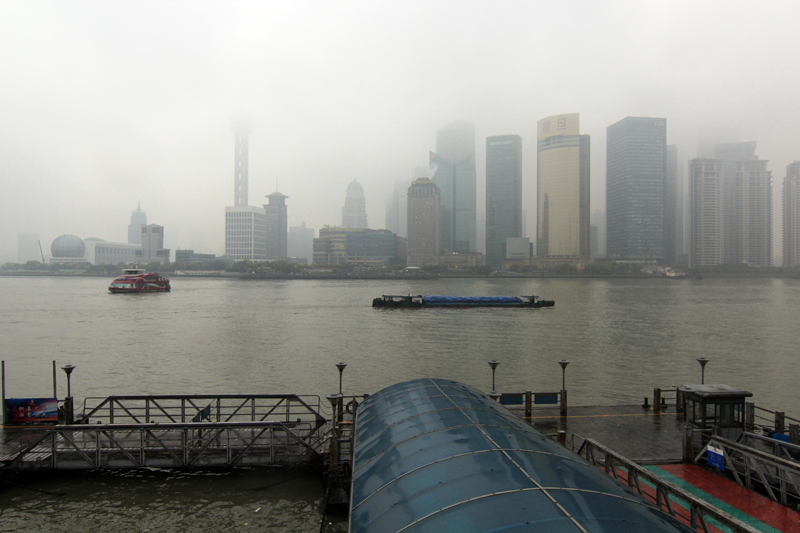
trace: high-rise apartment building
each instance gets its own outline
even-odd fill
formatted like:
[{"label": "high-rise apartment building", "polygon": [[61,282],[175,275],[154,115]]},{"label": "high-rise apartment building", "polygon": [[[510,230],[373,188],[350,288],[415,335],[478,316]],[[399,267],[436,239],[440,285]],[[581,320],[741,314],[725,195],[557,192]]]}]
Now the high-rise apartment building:
[{"label": "high-rise apartment building", "polygon": [[475,124],[467,121],[456,121],[437,130],[436,152],[431,154],[431,178],[440,189],[442,206],[442,229],[440,237],[443,250],[461,253],[468,253],[476,250],[477,190],[477,179],[475,157]]},{"label": "high-rise apartment building", "polygon": [[579,113],[550,116],[538,122],[537,149],[538,218],[537,225],[537,254],[539,264],[545,266],[566,263],[584,265],[590,261],[590,135],[580,135]]},{"label": "high-rise apartment building", "polygon": [[771,172],[767,170],[768,160],[745,160],[735,162],[734,183],[734,221],[733,258],[735,262],[761,267],[772,266],[772,179]]},{"label": "high-rise apartment building", "polygon": [[[607,257],[612,259],[646,261],[661,260],[665,259],[665,236],[670,236],[671,241],[668,245],[674,249],[674,231],[667,231],[667,227],[674,224],[674,213],[671,221],[665,223],[665,187],[667,158],[666,139],[666,118],[628,117],[607,128],[607,156],[606,161]],[[674,202],[668,203],[674,212]]]},{"label": "high-rise apartment building", "polygon": [[497,268],[501,266],[506,257],[506,238],[522,238],[522,138],[518,135],[489,136],[486,140],[486,243],[485,264]]},{"label": "high-rise apartment building", "polygon": [[289,229],[287,244],[287,253],[290,258],[301,258],[306,259],[307,264],[313,262],[313,241],[316,235],[315,229],[306,227],[305,221],[299,226],[291,226]]},{"label": "high-rise apartment building", "polygon": [[345,202],[342,211],[342,227],[347,228],[368,228],[364,191],[360,183],[355,178],[347,187]]},{"label": "high-rise apartment building", "polygon": [[[407,190],[413,180],[396,180],[390,198],[386,201],[385,222],[385,229],[393,232],[399,236],[403,237],[407,237]],[[428,169],[424,167],[424,175],[416,176],[414,179],[421,177],[428,177]]]},{"label": "high-rise apartment building", "polygon": [[142,244],[141,238],[142,236],[142,227],[147,225],[147,217],[145,212],[141,209],[140,204],[137,204],[137,209],[132,212],[128,229],[128,244]]},{"label": "high-rise apartment building", "polygon": [[288,254],[288,218],[286,200],[289,197],[277,191],[267,195],[268,200],[268,204],[264,205],[265,225],[265,255],[267,260],[282,260],[287,258]]},{"label": "high-rise apartment building", "polygon": [[724,160],[697,158],[689,161],[690,227],[689,265],[692,268],[718,265],[724,263],[725,232],[724,217],[725,207],[724,180]]},{"label": "high-rise apartment building", "polygon": [[796,161],[787,166],[783,187],[783,267],[794,268],[800,266],[800,161]]},{"label": "high-rise apartment building", "polygon": [[141,240],[142,254],[141,259],[145,262],[157,261],[161,263],[169,263],[170,255],[170,250],[164,248],[164,227],[156,224],[150,224],[141,227]]},{"label": "high-rise apartment building", "polygon": [[408,214],[407,266],[420,266],[436,264],[440,248],[439,232],[440,228],[440,191],[434,182],[427,178],[417,178],[408,189],[407,196]]},{"label": "high-rise apartment building", "polygon": [[714,145],[714,158],[723,161],[724,169],[724,191],[726,210],[724,214],[725,238],[724,263],[736,261],[736,224],[735,220],[736,214],[736,175],[736,162],[757,160],[759,156],[755,155],[756,145],[755,141],[720,144]]},{"label": "high-rise apartment building", "polygon": [[684,229],[684,197],[683,176],[678,163],[677,145],[667,145],[666,152],[665,196],[664,207],[664,256],[666,264],[675,264],[684,253],[683,235]]}]

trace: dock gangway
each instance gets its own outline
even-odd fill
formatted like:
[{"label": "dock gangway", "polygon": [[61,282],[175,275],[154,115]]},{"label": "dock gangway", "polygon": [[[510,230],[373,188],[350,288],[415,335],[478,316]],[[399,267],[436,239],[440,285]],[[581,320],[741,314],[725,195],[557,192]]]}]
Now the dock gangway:
[{"label": "dock gangway", "polygon": [[327,452],[330,440],[328,419],[321,413],[319,397],[288,394],[232,394],[228,395],[156,395],[112,396],[105,398],[87,398],[75,423],[55,426],[44,431],[40,429],[23,430],[16,450],[3,458],[6,467],[16,469],[62,469],[229,466],[246,465],[286,465],[307,462],[320,462]]}]

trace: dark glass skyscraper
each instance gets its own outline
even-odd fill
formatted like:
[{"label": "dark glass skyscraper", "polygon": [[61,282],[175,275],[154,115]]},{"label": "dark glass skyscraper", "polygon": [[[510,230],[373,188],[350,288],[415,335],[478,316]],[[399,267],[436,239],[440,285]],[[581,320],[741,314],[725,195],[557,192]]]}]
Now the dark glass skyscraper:
[{"label": "dark glass skyscraper", "polygon": [[495,267],[501,266],[504,259],[506,238],[522,236],[522,138],[518,135],[489,136],[486,141],[486,264]]},{"label": "dark glass skyscraper", "polygon": [[607,128],[607,190],[606,194],[607,222],[607,257],[612,259],[631,260],[663,260],[665,256],[665,219],[664,215],[666,166],[666,118],[627,117]]},{"label": "dark glass skyscraper", "polygon": [[[468,253],[476,250],[476,198],[477,178],[475,164],[475,124],[467,121],[457,121],[443,127],[437,131],[436,153],[431,153],[431,163],[437,165],[437,171],[430,176],[440,189],[442,205],[442,221],[441,246],[443,251],[453,251],[459,253]],[[445,221],[446,214],[450,221]]]}]

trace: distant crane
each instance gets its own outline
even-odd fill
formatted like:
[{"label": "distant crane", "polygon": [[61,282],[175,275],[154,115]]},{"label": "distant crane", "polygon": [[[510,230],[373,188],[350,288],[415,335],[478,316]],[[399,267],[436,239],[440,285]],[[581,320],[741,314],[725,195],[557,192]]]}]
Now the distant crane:
[{"label": "distant crane", "polygon": [[39,247],[42,260],[42,264],[45,264],[45,260],[44,257],[40,240],[37,240]]}]

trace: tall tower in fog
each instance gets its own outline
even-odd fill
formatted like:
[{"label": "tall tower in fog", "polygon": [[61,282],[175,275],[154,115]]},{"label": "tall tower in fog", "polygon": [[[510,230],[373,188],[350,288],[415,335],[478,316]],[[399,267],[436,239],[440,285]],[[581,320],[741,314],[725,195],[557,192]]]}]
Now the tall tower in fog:
[{"label": "tall tower in fog", "polygon": [[580,135],[579,113],[573,113],[548,117],[538,122],[537,150],[538,217],[537,226],[537,252],[539,264],[545,266],[563,263],[584,264],[590,261],[590,135]]},{"label": "tall tower in fog", "polygon": [[419,178],[413,181],[407,192],[407,211],[408,229],[407,252],[407,265],[421,267],[427,265],[437,264],[440,247],[440,191],[434,182],[428,178]]},{"label": "tall tower in fog", "polygon": [[697,158],[689,161],[690,224],[689,268],[718,265],[724,262],[725,234],[724,216],[725,208],[724,181],[724,164],[723,160]]},{"label": "tall tower in fog", "polygon": [[683,243],[684,219],[683,215],[684,205],[684,190],[682,176],[678,162],[677,146],[668,144],[666,155],[665,193],[664,212],[664,233],[665,261],[669,264],[675,264],[683,253]]},{"label": "tall tower in fog", "polygon": [[522,237],[522,138],[518,135],[489,136],[486,140],[486,250],[485,261],[488,266],[500,267],[505,257],[506,238]]},{"label": "tall tower in fog", "polygon": [[787,166],[783,187],[783,247],[784,267],[800,267],[800,161],[796,161]]},{"label": "tall tower in fog", "polygon": [[266,220],[264,208],[248,205],[248,136],[252,129],[251,125],[235,121],[233,125],[234,138],[234,205],[225,207],[225,242],[226,256],[231,259],[238,260],[266,260]]},{"label": "tall tower in fog", "polygon": [[[607,244],[607,257],[614,259],[631,260],[664,260],[666,247],[674,248],[674,228],[667,232],[665,221],[665,186],[667,159],[666,136],[666,118],[627,117],[607,128],[607,170],[606,174]],[[674,200],[669,203],[671,219],[669,224],[674,224]],[[665,244],[665,237],[671,240]]]},{"label": "tall tower in fog", "polygon": [[287,258],[288,250],[288,217],[286,201],[287,196],[277,191],[267,195],[269,203],[264,206],[266,233],[266,260],[277,260]]},{"label": "tall tower in fog", "polygon": [[477,178],[475,162],[475,124],[468,121],[455,121],[437,130],[436,152],[431,154],[432,179],[440,189],[442,206],[441,239],[442,250],[460,253],[468,253],[476,251],[477,189]]},{"label": "tall tower in fog", "polygon": [[368,228],[364,190],[360,183],[355,178],[347,187],[345,202],[342,211],[342,227],[349,228]]},{"label": "tall tower in fog", "polygon": [[140,204],[137,204],[137,209],[132,212],[129,226],[128,227],[128,244],[142,244],[142,227],[147,225],[147,217],[145,212],[140,208]]},{"label": "tall tower in fog", "polygon": [[234,147],[235,151],[234,166],[234,207],[242,207],[248,205],[248,137],[252,129],[252,125],[242,122],[235,122],[232,127],[235,138]]}]

